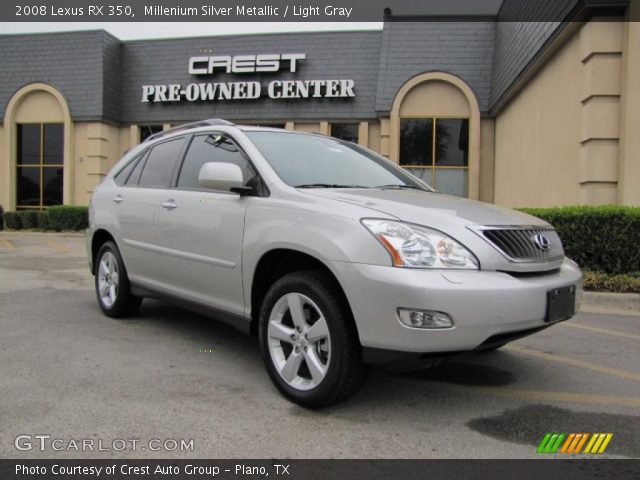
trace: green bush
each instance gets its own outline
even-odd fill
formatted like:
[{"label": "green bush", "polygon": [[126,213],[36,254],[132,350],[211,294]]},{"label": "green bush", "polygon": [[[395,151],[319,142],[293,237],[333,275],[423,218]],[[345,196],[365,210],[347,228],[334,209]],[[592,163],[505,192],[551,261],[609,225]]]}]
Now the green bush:
[{"label": "green bush", "polygon": [[45,230],[49,229],[48,211],[41,211],[37,212],[37,228]]},{"label": "green bush", "polygon": [[75,206],[62,205],[49,207],[47,211],[48,229],[59,231],[62,230],[82,230],[88,227],[88,207],[84,206]]},{"label": "green bush", "polygon": [[6,227],[10,229],[21,229],[22,227],[21,221],[17,211],[11,211],[9,212],[4,212],[3,216]]},{"label": "green bush", "polygon": [[555,227],[563,243],[566,255],[574,260],[584,269],[612,274],[622,274],[640,271],[640,207],[608,206],[579,206],[577,207],[543,208],[529,208],[522,211],[543,219]]},{"label": "green bush", "polygon": [[17,212],[20,219],[20,222],[23,229],[29,229],[37,227],[37,218],[38,212],[34,210],[24,210]]},{"label": "green bush", "polygon": [[602,272],[586,270],[584,272],[584,289],[588,291],[610,292],[619,293],[640,293],[640,272],[625,274],[621,274],[613,275]]}]

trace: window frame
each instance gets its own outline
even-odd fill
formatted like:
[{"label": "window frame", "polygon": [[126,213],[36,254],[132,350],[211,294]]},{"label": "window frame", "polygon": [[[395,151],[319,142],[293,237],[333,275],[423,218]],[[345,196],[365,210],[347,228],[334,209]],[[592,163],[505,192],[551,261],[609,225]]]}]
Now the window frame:
[{"label": "window frame", "polygon": [[[139,162],[144,162],[141,167],[142,168],[140,176],[137,183],[129,185],[125,183],[122,187],[130,187],[152,189],[158,189],[165,190],[172,189],[175,182],[176,169],[181,165],[186,151],[186,147],[189,142],[191,135],[182,135],[161,140],[151,145],[143,152],[144,157]],[[151,153],[153,149],[162,144],[181,139],[183,142],[180,151],[176,158],[169,177],[168,185],[164,186],[148,186],[140,185],[140,180],[145,169]],[[133,169],[129,176],[133,173]]]},{"label": "window frame", "polygon": [[470,116],[430,115],[404,115],[399,117],[399,124],[400,130],[398,138],[399,153],[402,147],[402,120],[426,120],[431,119],[433,123],[432,136],[432,143],[431,164],[427,165],[414,165],[402,164],[398,156],[398,165],[403,168],[408,169],[416,168],[417,169],[432,169],[431,187],[438,191],[436,180],[437,178],[437,169],[450,170],[466,170],[467,174],[466,189],[466,196],[460,198],[469,198],[469,194],[471,186],[470,166],[471,158],[471,145],[470,138],[467,139],[468,144],[467,153],[467,166],[436,166],[436,139],[437,123],[438,119],[449,120],[467,120],[470,129],[471,120]]},{"label": "window frame", "polygon": [[[63,197],[60,205],[64,204],[64,178],[65,172],[64,157],[65,153],[64,148],[64,142],[65,122],[18,122],[16,125],[16,162],[14,166],[16,175],[15,182],[16,189],[15,194],[16,210],[32,210],[45,211],[49,206],[43,204],[44,196],[44,168],[61,168],[63,171]],[[39,126],[39,141],[40,145],[39,152],[39,163],[35,164],[26,164],[20,163],[19,153],[19,129],[24,125],[35,125]],[[39,170],[39,205],[18,205],[19,187],[18,168],[31,168]],[[63,156],[61,164],[44,164],[45,150],[45,139],[44,135],[45,125],[62,125]]]}]

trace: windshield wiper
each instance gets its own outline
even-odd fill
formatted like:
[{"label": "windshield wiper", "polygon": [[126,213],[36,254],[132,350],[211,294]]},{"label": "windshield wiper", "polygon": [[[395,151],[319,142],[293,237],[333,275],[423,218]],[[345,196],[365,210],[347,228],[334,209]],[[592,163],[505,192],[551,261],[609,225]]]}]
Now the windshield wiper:
[{"label": "windshield wiper", "polygon": [[374,187],[380,189],[414,189],[422,191],[430,192],[430,190],[417,186],[412,185],[400,184],[390,184],[386,185],[382,185]]},{"label": "windshield wiper", "polygon": [[316,183],[311,184],[305,184],[297,185],[293,188],[371,188],[359,185],[350,185],[338,184]]}]

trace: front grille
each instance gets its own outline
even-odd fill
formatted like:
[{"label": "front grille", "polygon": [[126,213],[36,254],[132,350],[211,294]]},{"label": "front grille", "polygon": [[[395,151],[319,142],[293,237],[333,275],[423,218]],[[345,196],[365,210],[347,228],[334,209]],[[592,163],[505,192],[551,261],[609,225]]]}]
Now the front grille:
[{"label": "front grille", "polygon": [[[561,241],[555,230],[532,227],[488,227],[482,230],[484,237],[506,256],[511,260],[517,262],[542,262],[551,261],[563,258],[564,254]],[[544,239],[548,242],[547,249],[543,248],[545,244]]]}]

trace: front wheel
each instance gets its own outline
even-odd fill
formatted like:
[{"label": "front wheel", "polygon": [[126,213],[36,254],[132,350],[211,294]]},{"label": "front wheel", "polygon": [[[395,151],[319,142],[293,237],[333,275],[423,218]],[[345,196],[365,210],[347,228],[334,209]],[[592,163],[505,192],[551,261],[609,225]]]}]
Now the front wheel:
[{"label": "front wheel", "polygon": [[332,279],[322,272],[310,271],[289,274],[276,281],[266,294],[261,310],[259,330],[261,349],[267,370],[273,382],[283,395],[293,402],[306,407],[317,408],[337,403],[353,395],[361,385],[365,375],[357,333],[348,305]]},{"label": "front wheel", "polygon": [[117,246],[113,242],[109,241],[103,244],[96,257],[95,270],[95,287],[98,303],[103,312],[110,317],[119,318],[134,314],[139,309],[142,299],[133,295],[131,292],[130,284],[125,266]]}]

